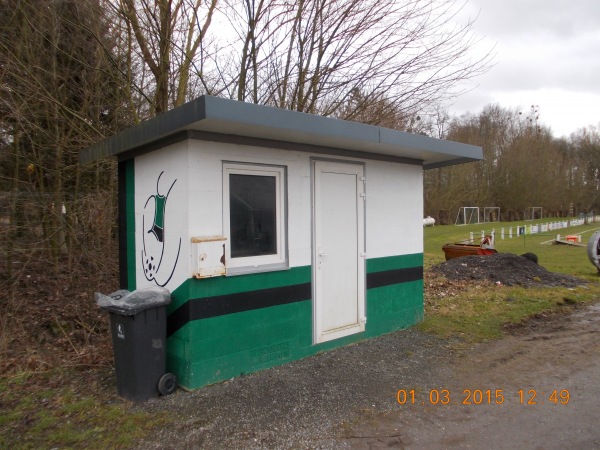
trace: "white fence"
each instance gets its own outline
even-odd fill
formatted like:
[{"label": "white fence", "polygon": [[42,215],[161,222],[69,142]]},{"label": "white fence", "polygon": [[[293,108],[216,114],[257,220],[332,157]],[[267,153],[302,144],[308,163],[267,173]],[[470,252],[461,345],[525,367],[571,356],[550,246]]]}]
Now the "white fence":
[{"label": "white fence", "polygon": [[[538,224],[517,225],[506,228],[503,227],[499,230],[501,239],[517,237],[529,234],[530,235],[553,232],[562,229],[570,227],[583,225],[586,223],[593,223],[600,222],[600,215],[585,218],[571,219],[549,222]],[[486,233],[485,229],[481,231],[481,240],[487,235],[491,235],[494,242],[497,232],[494,228]],[[475,232],[470,232],[470,240],[473,242],[475,238]]]}]

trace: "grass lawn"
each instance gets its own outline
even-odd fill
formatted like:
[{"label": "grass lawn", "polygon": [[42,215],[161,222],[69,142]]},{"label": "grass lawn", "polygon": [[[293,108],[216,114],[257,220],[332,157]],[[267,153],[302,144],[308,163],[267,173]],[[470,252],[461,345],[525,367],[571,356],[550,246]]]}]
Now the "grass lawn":
[{"label": "grass lawn", "polygon": [[[472,231],[479,240],[482,229],[488,235],[492,228],[496,230],[496,249],[500,252],[519,254],[530,252],[538,255],[540,265],[550,271],[577,276],[588,281],[588,285],[576,288],[531,288],[496,286],[491,283],[450,282],[442,277],[426,274],[425,305],[425,320],[418,326],[421,330],[446,337],[456,336],[469,343],[500,338],[506,325],[518,323],[540,314],[565,312],[577,305],[600,300],[600,278],[597,270],[588,259],[587,248],[564,245],[551,245],[557,235],[582,234],[582,244],[586,245],[592,234],[600,228],[600,223],[567,228],[543,234],[515,237],[515,226],[529,224],[530,222],[518,223],[500,223],[463,226],[441,226],[426,228],[424,242],[424,259],[426,268],[444,261],[442,244],[467,239]],[[513,239],[508,238],[508,229],[513,226]],[[500,230],[505,227],[505,240],[500,239]]]},{"label": "grass lawn", "polygon": [[[96,372],[90,377],[88,373],[69,369],[56,368],[43,373],[23,372],[0,378],[0,448],[46,449],[63,448],[129,448],[135,445],[137,440],[158,428],[172,425],[175,419],[164,413],[152,414],[136,411],[132,403],[116,397],[114,386],[98,386]],[[86,384],[88,389],[82,389]]]},{"label": "grass lawn", "polygon": [[[600,223],[571,227],[548,233],[516,237],[515,228],[517,222],[511,223],[501,223],[460,226],[445,226],[427,227],[424,231],[424,256],[426,268],[444,261],[444,255],[441,249],[443,244],[468,239],[472,231],[476,240],[480,239],[482,229],[488,234],[492,229],[496,229],[496,237],[495,248],[500,252],[519,254],[531,252],[539,256],[539,263],[548,270],[586,278],[592,280],[597,279],[597,270],[588,259],[586,247],[578,247],[562,245],[551,245],[557,234],[564,236],[568,234],[580,234],[582,238],[581,244],[587,245],[588,240],[595,231],[600,230]],[[503,226],[505,230],[505,239],[500,239],[500,230]],[[508,238],[508,229],[513,226],[513,238]],[[517,223],[523,225],[531,223],[531,222]]]}]

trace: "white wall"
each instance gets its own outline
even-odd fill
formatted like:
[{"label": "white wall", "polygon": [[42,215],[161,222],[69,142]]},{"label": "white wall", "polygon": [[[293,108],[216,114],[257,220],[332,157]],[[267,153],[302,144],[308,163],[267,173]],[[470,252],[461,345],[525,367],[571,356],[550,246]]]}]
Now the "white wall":
[{"label": "white wall", "polygon": [[[173,290],[190,277],[190,240],[187,226],[188,200],[187,142],[182,142],[135,158],[135,213],[136,257],[136,284],[138,289],[156,285],[161,285]],[[156,203],[155,198],[159,195],[165,197],[164,232],[162,243],[151,231],[155,216]]]},{"label": "white wall", "polygon": [[423,228],[422,224],[423,204],[423,172],[422,167],[385,162],[369,161],[366,167],[366,193],[367,197],[366,210],[366,234],[367,258],[372,258],[417,253],[423,253]]},{"label": "white wall", "polygon": [[[166,287],[172,290],[192,275],[192,253],[190,241],[191,236],[226,235],[223,226],[223,191],[222,169],[223,161],[276,165],[287,167],[288,249],[290,267],[311,265],[311,156],[320,157],[308,153],[204,141],[191,140],[137,157],[135,163],[135,179],[137,280],[138,288],[163,283],[170,277]],[[421,167],[386,162],[366,161],[366,241],[368,258],[373,258],[423,252],[423,231],[422,222],[423,200],[422,190],[423,180]],[[151,197],[157,194],[157,181],[161,171],[158,193],[164,196],[174,181],[173,187],[166,201],[164,242],[160,243],[152,233],[148,233],[154,220],[155,201]],[[144,250],[156,260],[164,250],[161,266],[156,273],[146,273]],[[353,159],[335,158],[341,161]]]},{"label": "white wall", "polygon": [[192,236],[227,234],[223,228],[222,169],[222,161],[277,165],[287,167],[288,209],[288,247],[289,263],[291,267],[309,265],[311,260],[310,173],[310,155],[304,153],[259,147],[200,141],[192,141],[190,145],[189,172],[190,188],[189,200],[190,204],[189,229]]}]

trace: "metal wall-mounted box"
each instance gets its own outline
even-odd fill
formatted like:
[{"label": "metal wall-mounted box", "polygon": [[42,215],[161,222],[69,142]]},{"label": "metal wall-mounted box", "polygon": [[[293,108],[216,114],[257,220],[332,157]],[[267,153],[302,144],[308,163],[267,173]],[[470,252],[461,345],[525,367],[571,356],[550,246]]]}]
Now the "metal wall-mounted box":
[{"label": "metal wall-mounted box", "polygon": [[195,270],[193,274],[193,278],[205,278],[226,275],[225,247],[227,238],[223,236],[200,236],[191,238],[193,250],[192,252],[195,263],[194,264]]}]

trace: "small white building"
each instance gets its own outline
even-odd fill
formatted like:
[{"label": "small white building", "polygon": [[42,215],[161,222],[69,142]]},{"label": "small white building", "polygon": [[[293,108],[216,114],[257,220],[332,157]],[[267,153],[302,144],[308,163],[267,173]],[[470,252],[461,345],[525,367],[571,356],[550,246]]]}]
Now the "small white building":
[{"label": "small white building", "polygon": [[168,312],[167,371],[175,373],[183,387],[194,388],[283,363],[346,344],[413,325],[423,318],[423,170],[482,159],[481,148],[373,126],[223,99],[203,96],[81,152],[81,163],[107,157],[119,158],[119,217],[121,287],[130,290],[156,285],[167,287],[173,294]]}]

